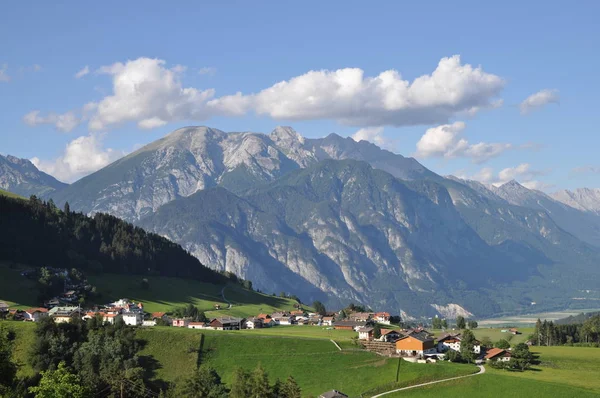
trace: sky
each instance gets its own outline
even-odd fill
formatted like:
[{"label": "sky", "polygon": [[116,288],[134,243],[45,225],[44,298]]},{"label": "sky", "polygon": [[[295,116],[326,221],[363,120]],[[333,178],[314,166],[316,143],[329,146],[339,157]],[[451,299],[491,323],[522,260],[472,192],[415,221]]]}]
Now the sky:
[{"label": "sky", "polygon": [[271,132],[278,125],[292,126],[305,137],[322,137],[332,133],[370,141],[401,155],[413,156],[433,171],[498,185],[514,178],[528,187],[549,191],[600,186],[599,130],[600,46],[600,2],[507,1],[492,5],[473,1],[367,2],[347,1],[277,1],[81,2],[4,2],[0,19],[0,154],[26,158],[61,181],[72,182],[182,126],[205,125],[227,131]]}]

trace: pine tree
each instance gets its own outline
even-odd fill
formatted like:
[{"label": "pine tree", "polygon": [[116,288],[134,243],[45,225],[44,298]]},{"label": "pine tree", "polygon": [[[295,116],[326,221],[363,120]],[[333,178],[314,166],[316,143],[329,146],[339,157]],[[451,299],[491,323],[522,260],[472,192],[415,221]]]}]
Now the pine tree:
[{"label": "pine tree", "polygon": [[234,372],[232,384],[231,385],[229,397],[232,398],[244,398],[248,397],[251,393],[250,378],[249,374],[242,368],[238,367]]},{"label": "pine tree", "polygon": [[280,396],[283,398],[302,398],[301,390],[294,378],[290,375],[281,388],[281,392]]}]

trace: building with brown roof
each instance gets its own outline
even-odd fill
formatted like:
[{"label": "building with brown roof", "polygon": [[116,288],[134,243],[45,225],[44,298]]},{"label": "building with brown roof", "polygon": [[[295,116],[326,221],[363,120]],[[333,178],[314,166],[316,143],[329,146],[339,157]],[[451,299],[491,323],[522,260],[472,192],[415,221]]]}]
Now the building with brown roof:
[{"label": "building with brown roof", "polygon": [[501,361],[505,362],[510,361],[511,357],[511,355],[510,351],[498,348],[493,348],[489,350],[488,350],[484,358],[489,361]]},{"label": "building with brown roof", "polygon": [[433,339],[426,334],[421,332],[422,333],[415,333],[399,338],[396,342],[396,352],[401,355],[410,356],[421,356],[427,354],[436,354],[437,350]]}]

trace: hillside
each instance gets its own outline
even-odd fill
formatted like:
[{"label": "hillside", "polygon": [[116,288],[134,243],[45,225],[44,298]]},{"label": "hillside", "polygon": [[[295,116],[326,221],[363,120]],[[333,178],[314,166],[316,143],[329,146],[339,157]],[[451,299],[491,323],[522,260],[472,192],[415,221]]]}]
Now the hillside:
[{"label": "hillside", "polygon": [[25,199],[25,198],[21,196],[11,192],[1,189],[0,190],[0,196],[3,196],[11,198],[21,199]]},{"label": "hillside", "polygon": [[68,207],[63,211],[56,208],[52,202],[47,203],[39,200],[22,200],[0,196],[0,258],[5,261],[38,267],[45,266],[75,268],[95,272],[110,272],[126,274],[192,277],[206,282],[223,283],[227,278],[206,267],[176,244],[160,236],[146,232],[139,228],[108,215],[96,214],[92,219],[80,213],[71,212]]},{"label": "hillside", "polygon": [[0,155],[0,188],[22,196],[27,197],[34,195],[42,197],[46,197],[51,194],[64,188],[68,185],[61,182],[53,177],[39,170],[28,159],[21,159],[10,155],[6,156]]},{"label": "hillside", "polygon": [[[399,308],[408,313],[435,313],[430,304],[445,306],[453,302],[478,315],[497,313],[518,306],[521,301],[544,294],[549,276],[559,268],[553,261],[564,261],[573,251],[556,247],[556,243],[577,247],[581,261],[577,266],[589,275],[595,272],[591,260],[596,253],[560,229],[543,213],[515,206],[493,202],[462,184],[444,180],[446,187],[433,181],[402,181],[363,162],[326,160],[304,169],[291,172],[270,184],[236,195],[222,188],[205,190],[163,206],[154,214],[140,221],[140,225],[180,243],[195,256],[221,270],[228,270],[252,280],[258,288],[269,291],[281,287],[309,301],[326,297],[333,307],[346,300],[357,300],[378,308]],[[576,285],[586,279],[577,279],[561,289],[552,290],[558,301],[547,304],[563,304]],[[534,278],[536,287],[523,290],[525,282]],[[468,200],[459,203],[455,198],[458,193]]]}]

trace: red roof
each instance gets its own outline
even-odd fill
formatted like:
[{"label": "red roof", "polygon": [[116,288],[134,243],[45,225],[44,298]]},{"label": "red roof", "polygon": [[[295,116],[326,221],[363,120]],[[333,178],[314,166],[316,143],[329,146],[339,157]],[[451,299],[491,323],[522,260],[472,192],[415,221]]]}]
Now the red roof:
[{"label": "red roof", "polygon": [[36,312],[47,313],[48,311],[48,309],[44,308],[30,308],[25,311],[26,313],[32,314]]},{"label": "red roof", "polygon": [[379,312],[374,315],[377,317],[388,317],[389,319],[390,315],[390,314],[386,312]]},{"label": "red roof", "polygon": [[492,359],[499,356],[510,356],[510,352],[508,352],[503,349],[495,348],[493,348],[486,352],[485,359]]},{"label": "red roof", "polygon": [[163,312],[155,312],[151,314],[152,318],[161,318],[167,313]]}]

